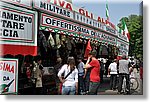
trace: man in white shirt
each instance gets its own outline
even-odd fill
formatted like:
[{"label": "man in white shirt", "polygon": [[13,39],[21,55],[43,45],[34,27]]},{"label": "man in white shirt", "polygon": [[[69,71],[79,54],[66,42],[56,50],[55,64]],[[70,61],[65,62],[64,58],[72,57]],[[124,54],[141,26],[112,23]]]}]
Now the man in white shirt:
[{"label": "man in white shirt", "polygon": [[114,61],[110,64],[108,70],[109,68],[108,75],[112,75],[110,77],[110,89],[112,90],[116,90],[117,74],[118,74],[117,71],[117,60],[115,58]]},{"label": "man in white shirt", "polygon": [[[74,95],[76,93],[77,95],[78,91],[78,71],[76,67],[75,66],[75,62],[74,58],[69,57],[71,58],[67,59],[69,60],[68,63],[68,64],[63,65],[59,72],[58,71],[58,76],[60,80],[63,84],[62,89],[62,94],[65,95]],[[64,74],[64,79],[62,76],[63,72]],[[69,73],[71,74],[68,74]]]}]

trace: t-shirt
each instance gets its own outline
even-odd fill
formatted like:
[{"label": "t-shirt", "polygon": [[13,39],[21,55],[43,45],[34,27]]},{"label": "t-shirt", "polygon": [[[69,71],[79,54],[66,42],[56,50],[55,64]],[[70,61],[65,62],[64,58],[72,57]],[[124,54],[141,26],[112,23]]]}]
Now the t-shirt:
[{"label": "t-shirt", "polygon": [[127,60],[121,59],[123,60],[119,60],[119,73],[124,73],[129,74],[129,61]]},{"label": "t-shirt", "polygon": [[91,72],[90,75],[90,81],[95,82],[99,82],[100,80],[100,74],[99,76],[100,70],[100,64],[98,60],[93,60],[88,64],[92,66]]},{"label": "t-shirt", "polygon": [[[72,72],[65,80],[66,80],[63,84],[63,86],[75,86],[76,82],[78,82],[78,71],[76,67]],[[70,69],[70,65],[69,67],[66,63],[65,66],[64,64],[60,70],[57,75],[59,76],[57,77],[62,77],[63,72],[64,74],[64,78],[71,70]]]},{"label": "t-shirt", "polygon": [[81,61],[78,65],[78,72],[79,76],[83,76],[84,75],[84,71],[83,66],[84,68],[84,63],[82,62]]},{"label": "t-shirt", "polygon": [[111,74],[117,74],[117,63],[114,62],[109,65],[110,73]]}]

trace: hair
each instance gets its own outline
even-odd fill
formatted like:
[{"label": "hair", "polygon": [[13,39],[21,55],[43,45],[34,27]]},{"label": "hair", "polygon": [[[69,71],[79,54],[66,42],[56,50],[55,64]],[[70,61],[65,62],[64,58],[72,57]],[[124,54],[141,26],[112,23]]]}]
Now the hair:
[{"label": "hair", "polygon": [[97,53],[96,49],[95,51],[94,49],[91,53],[90,51],[90,55],[93,55],[91,56],[96,57]]},{"label": "hair", "polygon": [[117,62],[117,59],[114,59],[113,62]]},{"label": "hair", "polygon": [[83,60],[83,58],[81,57],[77,57],[77,60]]},{"label": "hair", "polygon": [[122,55],[122,59],[126,59],[126,55]]},{"label": "hair", "polygon": [[57,61],[56,62],[58,63],[62,63],[62,61],[61,57],[57,57]]},{"label": "hair", "polygon": [[70,65],[75,65],[75,61],[74,57],[68,57],[67,64]]},{"label": "hair", "polygon": [[37,62],[43,59],[42,58],[40,55],[38,55],[34,57],[35,62]]}]

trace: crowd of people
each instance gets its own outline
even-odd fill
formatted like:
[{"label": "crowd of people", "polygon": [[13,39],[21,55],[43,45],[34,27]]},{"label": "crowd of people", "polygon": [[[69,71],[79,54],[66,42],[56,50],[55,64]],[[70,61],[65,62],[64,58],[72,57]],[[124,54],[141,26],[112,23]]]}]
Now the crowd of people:
[{"label": "crowd of people", "polygon": [[[106,69],[105,66],[106,63],[103,60],[103,58],[100,62],[96,57],[97,52],[95,50],[90,52],[87,60],[86,63],[83,63],[83,59],[82,57],[78,57],[76,60],[77,60],[77,66],[75,63],[75,59],[73,57],[69,57],[68,59],[68,63],[63,65],[62,66],[58,72],[57,76],[59,77],[60,83],[62,83],[62,89],[59,94],[68,95],[78,94],[79,95],[97,95],[100,87],[101,83],[103,83],[103,76],[104,72],[102,72]],[[121,60],[114,59],[109,65],[108,68],[108,75],[110,75],[110,89],[115,91],[118,90],[118,94],[121,94],[124,76],[126,79],[127,94],[130,94],[130,83],[129,85],[130,77],[130,73],[133,69],[133,68],[132,64],[128,61],[125,55],[123,55]],[[119,78],[117,78],[117,75],[119,75]],[[58,90],[60,90],[59,88]]]},{"label": "crowd of people", "polygon": [[[113,59],[112,61],[108,61],[105,59],[98,59],[96,58],[97,52],[94,50],[90,52],[86,61],[80,56],[79,55],[76,59],[73,57],[68,57],[67,62],[68,63],[62,63],[62,58],[60,57],[57,58],[56,63],[53,68],[53,73],[52,75],[55,82],[55,85],[53,86],[57,91],[57,92],[53,94],[64,95],[97,95],[100,89],[100,85],[105,82],[103,78],[103,76],[108,75],[110,75],[110,90],[114,90],[114,91],[118,90],[118,94],[122,94],[122,87],[124,76],[126,80],[127,95],[128,94],[130,94],[130,83],[129,85],[130,77],[130,73],[133,69],[134,64],[127,60],[127,56],[123,55],[121,60]],[[28,81],[32,82],[34,88],[34,92],[31,94],[48,94],[47,91],[49,87],[47,89],[44,85],[44,80],[49,78],[51,79],[52,77],[48,77],[44,75],[45,71],[44,67],[42,64],[42,58],[39,56],[37,56],[35,62],[34,60],[32,64],[24,63],[25,67],[26,65],[26,75],[28,79]],[[25,68],[23,68],[21,71],[25,71]],[[48,93],[51,93],[50,89]],[[105,63],[108,62],[110,63]]]}]

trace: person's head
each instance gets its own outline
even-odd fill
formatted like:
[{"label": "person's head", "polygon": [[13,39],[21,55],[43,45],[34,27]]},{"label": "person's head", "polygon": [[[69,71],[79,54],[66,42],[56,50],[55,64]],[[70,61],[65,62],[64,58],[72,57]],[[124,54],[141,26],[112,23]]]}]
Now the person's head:
[{"label": "person's head", "polygon": [[101,60],[102,64],[104,61],[102,58]]},{"label": "person's head", "polygon": [[96,50],[91,51],[89,54],[91,57],[96,57],[97,53]]},{"label": "person's head", "polygon": [[122,55],[122,59],[126,59],[126,55]]},{"label": "person's head", "polygon": [[41,64],[42,63],[42,59],[41,56],[36,56],[36,60],[38,64]]},{"label": "person's head", "polygon": [[117,59],[114,59],[113,62],[117,62]]},{"label": "person's head", "polygon": [[61,57],[58,57],[56,63],[62,63],[62,61]]},{"label": "person's head", "polygon": [[82,60],[82,57],[78,57],[77,60],[79,62],[83,61]]},{"label": "person's head", "polygon": [[70,67],[72,70],[75,66],[75,61],[74,57],[68,57],[67,64],[71,66]]}]

